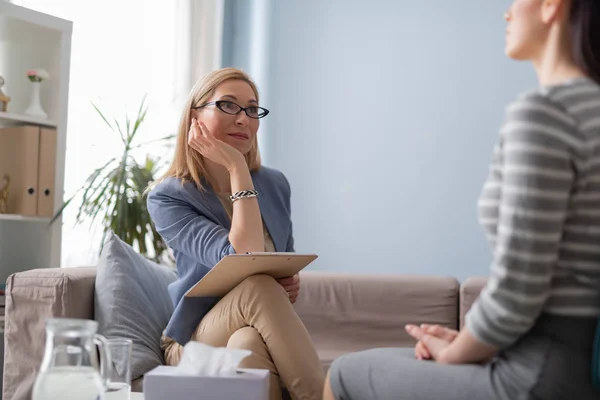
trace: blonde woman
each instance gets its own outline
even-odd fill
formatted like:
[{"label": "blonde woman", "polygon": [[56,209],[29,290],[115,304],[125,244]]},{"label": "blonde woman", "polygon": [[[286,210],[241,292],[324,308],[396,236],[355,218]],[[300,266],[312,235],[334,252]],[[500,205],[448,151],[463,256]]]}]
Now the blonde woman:
[{"label": "blonde woman", "polygon": [[257,141],[258,121],[270,112],[259,106],[258,90],[248,75],[237,69],[227,68],[210,73],[195,85],[186,104],[180,124],[175,157],[169,170],[151,189],[148,196],[148,209],[157,230],[172,250],[176,259],[178,278],[169,288],[175,309],[161,341],[168,365],[178,365],[183,345],[192,340],[218,347],[249,349],[254,353],[241,362],[243,367],[268,369],[271,373],[270,400],[281,398],[280,379],[294,399],[317,399],[321,397],[324,373],[308,333],[292,306],[298,296],[300,283],[298,275],[277,281],[265,275],[254,276],[247,279],[222,298],[184,298],[184,294],[226,255],[268,251],[294,251],[290,206],[290,186],[282,172],[261,166]]},{"label": "blonde woman", "polygon": [[332,364],[324,393],[324,399],[364,400],[371,399],[424,400],[552,400],[556,399],[599,400],[600,392],[593,384],[600,376],[600,173],[600,0],[515,0],[506,14],[506,53],[510,58],[533,62],[540,86],[523,94],[507,108],[506,119],[495,148],[489,173],[479,204],[480,220],[493,246],[493,260],[489,282],[467,316],[465,326],[459,333],[440,326],[407,326],[407,332],[419,341],[415,349],[379,349],[343,356]]}]

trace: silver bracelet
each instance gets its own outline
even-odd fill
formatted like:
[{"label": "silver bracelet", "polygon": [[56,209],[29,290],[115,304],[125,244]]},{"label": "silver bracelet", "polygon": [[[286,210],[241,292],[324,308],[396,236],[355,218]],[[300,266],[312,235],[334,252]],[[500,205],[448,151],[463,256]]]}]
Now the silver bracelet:
[{"label": "silver bracelet", "polygon": [[231,197],[230,195],[230,200],[233,202],[245,198],[254,198],[258,196],[258,192],[255,190],[243,190],[245,191],[241,191],[234,193]]}]

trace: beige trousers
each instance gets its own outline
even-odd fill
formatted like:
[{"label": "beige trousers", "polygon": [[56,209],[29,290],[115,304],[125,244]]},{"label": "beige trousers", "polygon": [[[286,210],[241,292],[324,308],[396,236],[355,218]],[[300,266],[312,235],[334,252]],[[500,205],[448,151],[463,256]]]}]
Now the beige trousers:
[{"label": "beige trousers", "polygon": [[[270,370],[270,400],[281,400],[280,379],[293,399],[321,399],[324,381],[324,372],[308,332],[292,306],[283,287],[271,277],[264,275],[256,275],[248,278],[221,299],[207,314],[201,321],[191,339],[216,347],[224,347],[251,350],[253,354],[242,361],[239,367],[265,369]],[[183,347],[169,338],[163,337],[162,344],[167,365],[178,365]]]}]

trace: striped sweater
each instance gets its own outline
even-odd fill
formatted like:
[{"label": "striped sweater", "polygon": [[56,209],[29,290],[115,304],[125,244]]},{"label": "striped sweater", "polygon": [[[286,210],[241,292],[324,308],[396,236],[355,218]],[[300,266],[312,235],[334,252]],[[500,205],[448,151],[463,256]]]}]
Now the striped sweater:
[{"label": "striped sweater", "polygon": [[478,204],[479,218],[493,247],[493,258],[489,282],[466,317],[466,327],[480,341],[501,348],[511,345],[522,335],[532,328],[538,316],[543,312],[566,316],[600,316],[600,87],[590,79],[578,78],[560,85],[542,87],[532,92],[523,94],[507,108],[506,119],[494,150],[490,171]]}]

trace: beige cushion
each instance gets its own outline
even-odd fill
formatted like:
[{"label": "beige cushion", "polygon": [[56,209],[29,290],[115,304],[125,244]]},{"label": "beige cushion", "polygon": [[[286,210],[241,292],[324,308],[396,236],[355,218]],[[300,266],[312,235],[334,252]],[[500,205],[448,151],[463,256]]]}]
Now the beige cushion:
[{"label": "beige cushion", "polygon": [[471,277],[464,281],[460,288],[460,325],[461,329],[464,325],[465,316],[475,301],[478,297],[481,291],[487,283],[487,278],[483,277]]},{"label": "beige cushion", "polygon": [[11,275],[7,280],[6,295],[5,344],[5,359],[3,383],[3,400],[23,400],[30,399],[33,386],[45,349],[45,319],[52,317],[65,317],[93,319],[95,268],[66,268],[62,269],[46,269],[32,270]]},{"label": "beige cushion", "polygon": [[455,278],[395,275],[363,275],[306,271],[301,274],[301,292],[295,307],[298,314],[306,326],[313,340],[325,369],[327,369],[335,358],[346,353],[377,347],[413,347],[415,342],[404,330],[405,324],[436,323],[456,329],[458,318],[458,282]]}]

